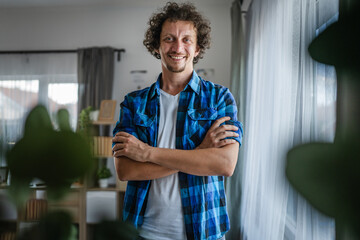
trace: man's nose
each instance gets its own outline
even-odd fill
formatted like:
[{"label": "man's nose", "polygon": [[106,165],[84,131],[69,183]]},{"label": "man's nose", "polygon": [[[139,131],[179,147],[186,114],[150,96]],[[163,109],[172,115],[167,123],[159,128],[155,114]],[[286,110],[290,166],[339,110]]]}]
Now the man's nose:
[{"label": "man's nose", "polygon": [[184,47],[184,45],[182,41],[178,40],[176,41],[174,41],[172,47],[172,51],[178,52],[182,52]]}]

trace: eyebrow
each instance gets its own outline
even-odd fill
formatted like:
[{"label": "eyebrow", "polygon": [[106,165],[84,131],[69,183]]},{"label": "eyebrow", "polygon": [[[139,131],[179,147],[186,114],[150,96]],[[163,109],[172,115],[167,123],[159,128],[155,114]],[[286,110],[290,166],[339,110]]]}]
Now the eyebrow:
[{"label": "eyebrow", "polygon": [[[176,35],[169,33],[164,33],[163,36],[164,38],[166,36],[177,37]],[[186,34],[181,37],[194,37],[197,35],[195,34]]]}]

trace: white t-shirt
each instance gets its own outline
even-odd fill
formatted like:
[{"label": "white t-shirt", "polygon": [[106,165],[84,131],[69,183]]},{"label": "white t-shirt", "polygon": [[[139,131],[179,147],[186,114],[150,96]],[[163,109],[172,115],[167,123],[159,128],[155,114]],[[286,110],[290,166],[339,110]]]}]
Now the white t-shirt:
[{"label": "white t-shirt", "polygon": [[[186,233],[181,201],[180,189],[178,173],[165,177],[153,180],[150,186],[146,210],[144,216],[144,222],[140,229],[140,236],[147,239],[156,240],[182,240],[186,239]],[[160,101],[160,118],[158,134],[158,148],[166,148],[175,149],[176,133],[176,126],[177,112],[180,94],[173,96],[161,90]]]}]

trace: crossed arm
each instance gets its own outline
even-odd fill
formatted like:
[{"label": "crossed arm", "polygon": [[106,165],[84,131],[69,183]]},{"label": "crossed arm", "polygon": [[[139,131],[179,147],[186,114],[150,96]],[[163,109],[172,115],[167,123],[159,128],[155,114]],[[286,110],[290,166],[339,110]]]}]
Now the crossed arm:
[{"label": "crossed arm", "polygon": [[118,132],[112,140],[116,143],[113,148],[115,167],[120,180],[150,180],[167,176],[175,173],[179,171],[194,175],[206,176],[208,175],[231,176],[235,168],[237,160],[239,143],[232,139],[224,139],[228,137],[237,137],[237,133],[233,132],[237,130],[237,127],[232,125],[224,125],[220,126],[220,124],[230,119],[229,117],[223,117],[214,122],[214,123],[208,131],[202,143],[195,150],[183,150],[152,147],[142,142],[132,135],[125,132]]}]

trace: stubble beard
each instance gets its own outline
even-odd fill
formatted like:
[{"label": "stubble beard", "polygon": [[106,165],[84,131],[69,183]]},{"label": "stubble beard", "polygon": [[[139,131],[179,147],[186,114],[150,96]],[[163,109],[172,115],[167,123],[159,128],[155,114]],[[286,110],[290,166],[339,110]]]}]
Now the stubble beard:
[{"label": "stubble beard", "polygon": [[175,73],[179,73],[184,71],[185,69],[185,65],[179,68],[173,68],[172,66],[168,65],[167,64],[167,69],[172,72]]},{"label": "stubble beard", "polygon": [[[180,66],[175,65],[174,67],[171,63],[172,62],[165,62],[166,68],[171,72],[176,73],[180,73],[184,71],[186,67],[187,62],[185,61],[184,65]],[[176,54],[175,52],[172,54]]]}]

